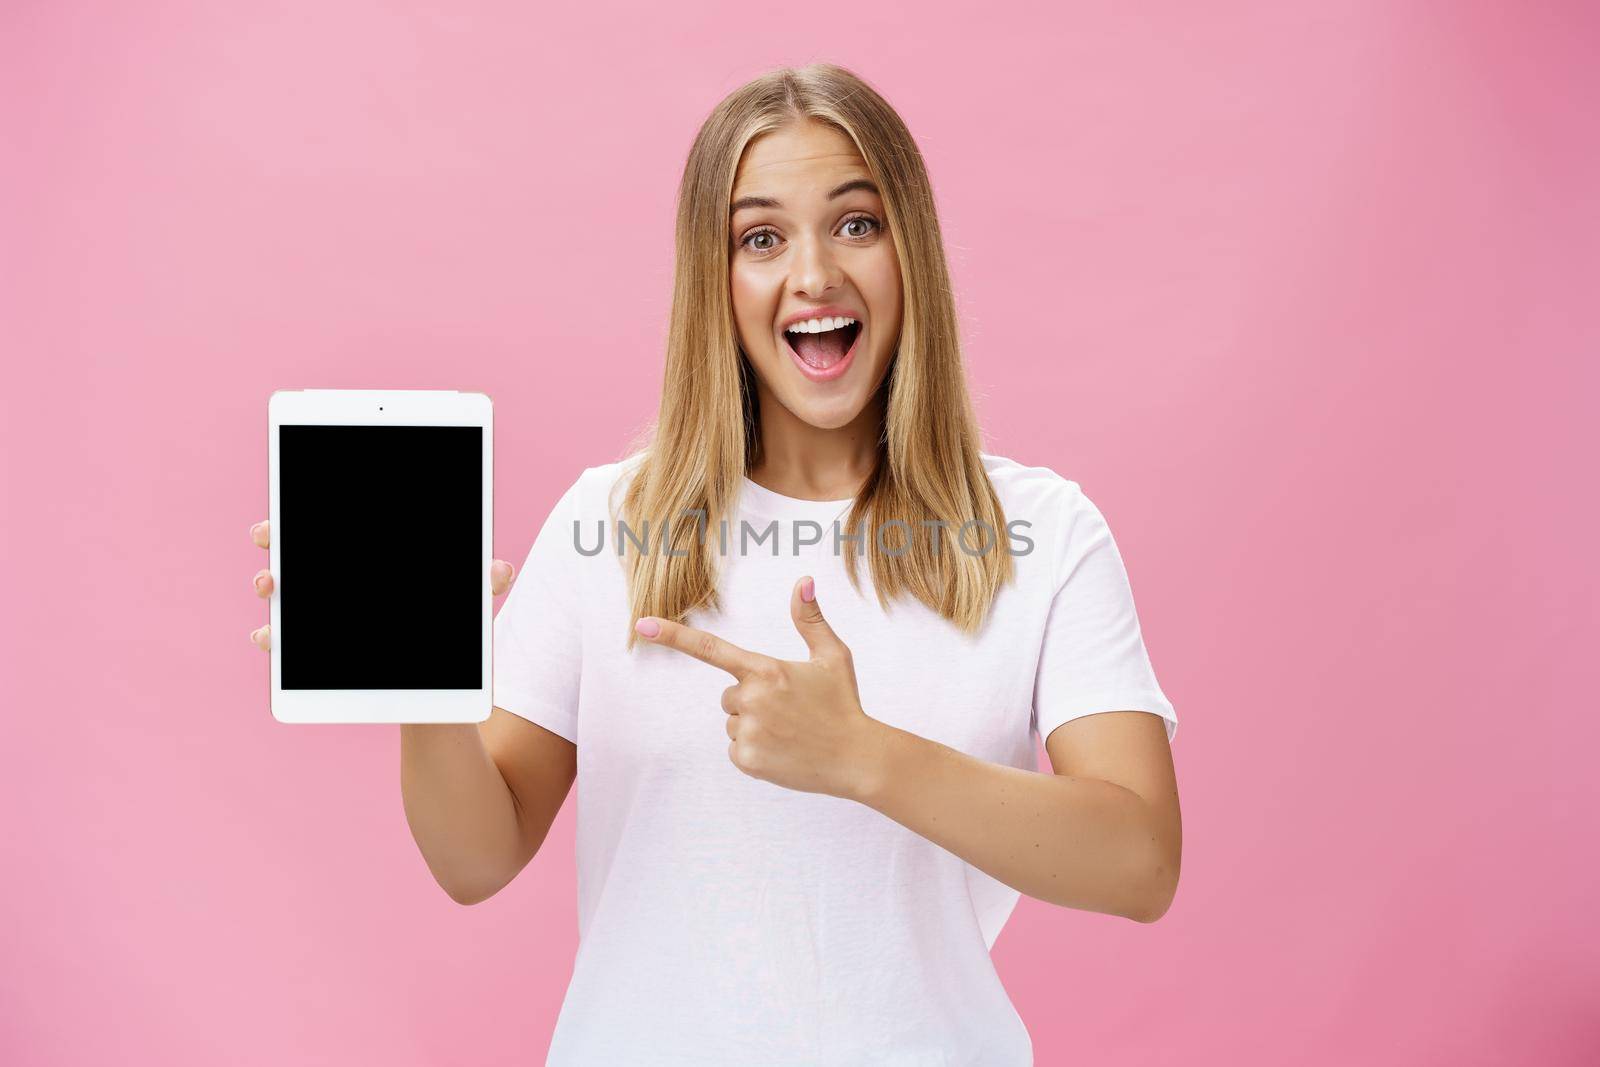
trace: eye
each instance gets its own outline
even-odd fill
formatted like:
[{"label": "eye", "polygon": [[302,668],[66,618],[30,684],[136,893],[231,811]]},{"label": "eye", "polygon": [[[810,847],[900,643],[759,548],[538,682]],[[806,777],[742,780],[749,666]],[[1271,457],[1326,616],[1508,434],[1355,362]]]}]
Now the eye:
[{"label": "eye", "polygon": [[[741,247],[758,256],[768,255],[776,249],[779,238],[777,232],[769,228],[760,228],[745,235],[740,242]],[[848,231],[853,225],[864,224],[857,231],[844,233],[852,240],[860,242],[876,235],[881,229],[881,223],[870,215],[861,214],[848,217],[841,225],[841,231]],[[770,239],[770,243],[758,244],[754,243],[764,238]]]},{"label": "eye", "polygon": [[867,224],[868,228],[861,232],[853,233],[847,235],[859,239],[874,235],[880,227],[878,221],[869,215],[856,215],[846,220],[842,228],[847,228],[854,224],[859,223]]},{"label": "eye", "polygon": [[770,238],[775,242],[777,237],[776,233],[769,229],[760,229],[746,235],[741,242],[742,246],[759,254],[764,254],[771,251],[775,244],[758,247],[751,244],[758,238]]}]

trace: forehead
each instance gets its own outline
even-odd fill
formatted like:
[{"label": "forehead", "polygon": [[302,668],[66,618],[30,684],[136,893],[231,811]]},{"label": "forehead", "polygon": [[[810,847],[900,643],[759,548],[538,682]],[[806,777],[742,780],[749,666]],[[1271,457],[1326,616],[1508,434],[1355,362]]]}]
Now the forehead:
[{"label": "forehead", "polygon": [[735,174],[733,196],[769,194],[781,197],[783,190],[797,191],[813,187],[822,196],[822,190],[849,178],[870,176],[866,163],[850,138],[835,128],[809,121],[803,124],[790,124],[757,137],[746,147]]}]

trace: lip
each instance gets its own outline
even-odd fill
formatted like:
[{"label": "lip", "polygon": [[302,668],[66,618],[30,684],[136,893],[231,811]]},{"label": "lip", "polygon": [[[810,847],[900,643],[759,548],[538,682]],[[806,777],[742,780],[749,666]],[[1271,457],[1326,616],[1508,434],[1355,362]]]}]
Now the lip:
[{"label": "lip", "polygon": [[827,382],[838,378],[844,374],[853,363],[853,358],[865,335],[866,327],[857,317],[858,328],[857,333],[850,347],[837,363],[825,369],[818,369],[805,362],[788,342],[786,334],[781,334],[780,343],[789,354],[794,364],[806,378],[815,382]]}]

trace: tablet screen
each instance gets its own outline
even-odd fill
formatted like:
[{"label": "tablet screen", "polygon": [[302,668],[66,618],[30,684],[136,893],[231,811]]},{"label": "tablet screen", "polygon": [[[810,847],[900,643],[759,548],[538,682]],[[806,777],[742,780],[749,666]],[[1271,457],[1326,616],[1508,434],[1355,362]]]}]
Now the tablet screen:
[{"label": "tablet screen", "polygon": [[280,425],[279,429],[279,553],[281,689],[482,689],[481,630],[486,563],[482,559],[483,428],[468,426]]}]

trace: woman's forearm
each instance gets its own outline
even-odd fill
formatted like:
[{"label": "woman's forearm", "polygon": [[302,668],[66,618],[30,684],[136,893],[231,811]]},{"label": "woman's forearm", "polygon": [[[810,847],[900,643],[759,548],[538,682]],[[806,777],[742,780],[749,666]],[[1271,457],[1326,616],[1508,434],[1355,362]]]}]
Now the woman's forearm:
[{"label": "woman's forearm", "polygon": [[464,904],[476,903],[497,891],[515,874],[520,843],[519,825],[514,796],[482,740],[478,724],[409,724],[401,726],[401,782],[405,814],[416,843],[436,880],[454,900]]},{"label": "woman's forearm", "polygon": [[1175,892],[1178,872],[1150,807],[1138,794],[1108,781],[1035,772],[987,761],[878,721],[868,773],[856,798],[1022,893],[1054,904],[1152,922],[1164,914]]}]

